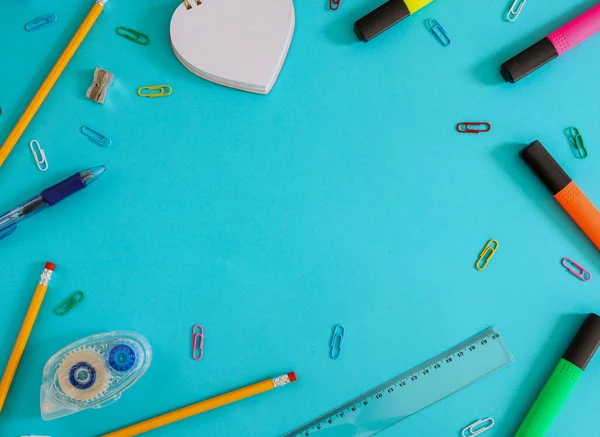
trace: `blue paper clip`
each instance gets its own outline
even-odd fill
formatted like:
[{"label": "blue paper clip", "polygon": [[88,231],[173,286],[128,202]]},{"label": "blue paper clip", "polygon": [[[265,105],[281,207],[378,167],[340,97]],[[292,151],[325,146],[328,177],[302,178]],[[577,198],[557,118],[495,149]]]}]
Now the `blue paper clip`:
[{"label": "blue paper clip", "polygon": [[57,16],[54,14],[48,14],[35,19],[25,25],[25,31],[30,32],[35,31],[47,26],[57,21]]},{"label": "blue paper clip", "polygon": [[451,41],[447,33],[437,20],[431,18],[428,23],[432,31],[439,41],[446,47],[450,45]]},{"label": "blue paper clip", "polygon": [[337,325],[334,329],[333,335],[331,343],[331,358],[335,360],[339,359],[341,357],[342,353],[345,334],[345,328],[341,325]]},{"label": "blue paper clip", "polygon": [[92,140],[100,145],[104,147],[108,147],[112,144],[112,140],[107,137],[99,132],[87,126],[83,126],[82,132]]}]

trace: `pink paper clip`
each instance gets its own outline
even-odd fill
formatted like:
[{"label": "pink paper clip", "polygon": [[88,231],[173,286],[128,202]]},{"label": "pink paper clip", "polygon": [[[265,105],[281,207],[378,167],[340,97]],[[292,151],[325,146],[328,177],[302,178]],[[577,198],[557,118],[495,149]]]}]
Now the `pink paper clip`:
[{"label": "pink paper clip", "polygon": [[[587,281],[591,280],[592,276],[590,272],[589,272],[570,258],[562,258],[562,265],[571,273],[583,281],[587,282]],[[575,269],[571,268],[572,265]]]},{"label": "pink paper clip", "polygon": [[330,9],[334,11],[338,9],[340,5],[340,1],[342,0],[330,0],[329,7],[330,5]]},{"label": "pink paper clip", "polygon": [[194,325],[192,332],[192,356],[194,360],[201,360],[203,356],[203,352],[204,330],[201,325]]}]

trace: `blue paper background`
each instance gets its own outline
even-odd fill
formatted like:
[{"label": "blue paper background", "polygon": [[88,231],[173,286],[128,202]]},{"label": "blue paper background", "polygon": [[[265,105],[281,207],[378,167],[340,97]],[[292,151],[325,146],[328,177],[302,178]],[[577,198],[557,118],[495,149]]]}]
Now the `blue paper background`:
[{"label": "blue paper background", "polygon": [[[0,370],[4,367],[45,260],[58,266],[0,420],[1,437],[35,434],[69,437],[99,436],[145,418],[293,370],[300,378],[296,384],[154,431],[151,436],[278,436],[494,324],[503,335],[517,362],[403,422],[380,436],[456,435],[471,422],[491,415],[497,422],[489,437],[511,435],[587,313],[599,310],[598,278],[583,284],[560,266],[561,257],[571,257],[599,276],[600,262],[597,251],[517,156],[518,149],[539,138],[592,200],[599,203],[600,35],[593,38],[516,85],[502,83],[497,68],[504,61],[596,3],[591,1],[528,1],[516,24],[503,20],[511,1],[439,0],[367,44],[357,42],[351,24],[380,3],[374,0],[342,0],[340,10],[331,13],[325,1],[296,1],[296,31],[286,63],[270,96],[258,96],[214,85],[191,74],[176,59],[169,45],[169,23],[176,0],[111,1],[0,172],[0,211],[8,209],[79,170],[105,163],[108,169],[98,182],[60,205],[20,225],[18,232],[0,243]],[[118,329],[135,329],[153,344],[154,358],[150,371],[113,406],[47,422],[39,417],[39,390],[43,366],[53,353],[83,336]],[[92,1],[27,1],[1,2],[0,137],[3,141],[91,6]],[[590,364],[548,436],[597,435],[600,375],[600,358]],[[84,98],[96,65],[115,73],[117,79],[103,107]],[[348,328],[343,358],[334,362],[328,356],[332,327],[340,322]],[[582,131],[591,156],[578,161],[563,131],[574,124]],[[204,360],[190,359],[190,329],[200,323],[206,331]],[[60,301],[81,288],[87,300],[65,318],[51,312]],[[499,239],[500,248],[485,273],[472,266],[489,238]],[[491,121],[492,132],[480,135],[458,135],[454,129],[457,121]],[[172,97],[144,100],[135,94],[140,85],[171,84]],[[132,27],[151,36],[151,44],[144,48],[115,35],[116,26]],[[45,149],[51,170],[42,174],[36,169],[27,143],[36,138]],[[57,13],[59,22],[37,32],[25,33],[23,24],[45,13]],[[444,26],[453,41],[449,49],[440,45],[424,24],[433,16]],[[99,148],[79,132],[87,124],[113,139],[112,148]]]}]

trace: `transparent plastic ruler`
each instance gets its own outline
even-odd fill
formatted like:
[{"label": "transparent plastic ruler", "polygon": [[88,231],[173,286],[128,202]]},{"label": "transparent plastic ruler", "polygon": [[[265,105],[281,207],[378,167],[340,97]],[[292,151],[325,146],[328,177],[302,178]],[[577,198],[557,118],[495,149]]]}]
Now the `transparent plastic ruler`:
[{"label": "transparent plastic ruler", "polygon": [[317,437],[366,437],[371,436],[469,385],[474,382],[514,362],[513,357],[495,328],[491,328],[418,366],[405,372],[394,378],[283,436],[284,437],[301,437],[317,435]]}]

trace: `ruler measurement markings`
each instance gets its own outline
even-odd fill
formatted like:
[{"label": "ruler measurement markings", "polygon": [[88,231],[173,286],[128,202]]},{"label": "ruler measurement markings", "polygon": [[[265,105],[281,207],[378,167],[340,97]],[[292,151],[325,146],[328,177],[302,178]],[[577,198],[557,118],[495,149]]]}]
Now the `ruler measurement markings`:
[{"label": "ruler measurement markings", "polygon": [[429,376],[435,374],[438,370],[449,367],[471,353],[476,352],[500,337],[493,327],[441,354],[391,379],[356,398],[306,424],[304,428],[296,430],[296,434],[287,434],[296,437],[308,436],[313,432],[317,432],[327,424],[332,424],[336,419],[343,418],[381,400],[403,392],[406,387],[413,384],[418,384]]}]

